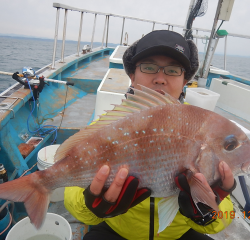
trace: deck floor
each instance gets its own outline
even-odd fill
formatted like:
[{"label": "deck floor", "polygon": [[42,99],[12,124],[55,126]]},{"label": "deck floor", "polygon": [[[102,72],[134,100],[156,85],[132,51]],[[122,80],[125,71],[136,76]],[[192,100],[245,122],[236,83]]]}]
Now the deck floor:
[{"label": "deck floor", "polygon": [[104,57],[94,60],[87,65],[87,67],[80,69],[74,74],[73,74],[71,78],[84,79],[89,79],[96,80],[103,79],[103,78],[107,71],[109,67],[109,56],[104,56]]},{"label": "deck floor", "polygon": [[[46,121],[46,126],[51,124],[55,126],[62,126],[59,128],[82,128],[86,126],[90,120],[95,108],[96,93],[89,93],[80,99],[78,99],[72,104],[65,109],[64,114],[60,113],[53,118]],[[87,79],[91,81],[102,80],[109,68],[109,56],[105,56],[100,58],[96,59],[89,63],[86,67],[78,69],[78,71],[74,72],[70,78],[71,80],[78,79]],[[62,117],[63,118],[62,125],[61,123]]]},{"label": "deck floor", "polygon": [[250,130],[250,123],[243,119],[239,117],[218,107],[215,107],[214,113],[215,112],[224,117],[230,120],[232,120],[238,123],[247,129]]},{"label": "deck floor", "polygon": [[82,128],[86,126],[90,120],[93,113],[93,111],[95,107],[96,94],[87,94],[87,95],[81,98],[82,99],[77,99],[75,102],[65,109],[64,114],[60,113],[52,119],[47,120],[45,123],[47,125],[61,126],[60,128]]}]

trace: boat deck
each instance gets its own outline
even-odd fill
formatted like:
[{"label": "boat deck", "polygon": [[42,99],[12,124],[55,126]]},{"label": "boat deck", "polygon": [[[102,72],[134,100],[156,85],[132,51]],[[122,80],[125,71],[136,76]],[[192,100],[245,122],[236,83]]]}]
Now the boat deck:
[{"label": "boat deck", "polygon": [[96,95],[96,91],[99,85],[109,68],[109,56],[105,56],[96,59],[83,67],[72,73],[72,75],[65,78],[65,80],[76,83],[73,88],[83,89],[88,92],[86,92],[83,97],[79,98],[73,103],[67,107],[63,111],[59,113],[54,117],[46,121],[45,124],[50,125],[60,126],[60,128],[70,128],[79,129],[85,127],[92,120],[93,114],[95,107]]},{"label": "boat deck", "polygon": [[238,123],[245,128],[249,130],[250,130],[250,123],[247,121],[227,111],[223,110],[223,109],[216,106],[214,112],[215,112],[224,117],[230,120],[232,120]]}]

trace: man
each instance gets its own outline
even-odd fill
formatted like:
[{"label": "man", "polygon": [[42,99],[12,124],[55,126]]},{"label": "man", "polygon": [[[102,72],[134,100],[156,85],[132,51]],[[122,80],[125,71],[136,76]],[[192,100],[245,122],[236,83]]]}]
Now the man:
[{"label": "man", "polygon": [[[193,202],[189,199],[190,194],[189,190],[185,188],[186,180],[185,176],[177,176],[177,181],[182,191],[179,197],[180,210],[177,214],[172,223],[156,238],[159,225],[158,212],[158,203],[162,198],[149,198],[150,194],[150,190],[145,188],[137,190],[130,194],[125,195],[132,189],[131,184],[135,179],[128,183],[128,170],[122,167],[118,172],[112,184],[107,190],[103,191],[105,182],[109,174],[110,168],[105,164],[97,173],[90,186],[85,190],[78,187],[65,188],[65,206],[71,213],[74,217],[88,225],[94,225],[91,230],[84,238],[85,240],[92,239],[108,239],[112,240],[133,239],[172,239],[212,239],[201,233],[215,233],[220,231],[231,223],[231,219],[224,219],[224,221],[217,219],[214,222],[212,215],[208,215],[210,219],[205,219],[196,209],[192,210]],[[198,69],[198,53],[195,44],[191,41],[187,41],[179,34],[171,31],[163,30],[151,32],[128,48],[124,54],[123,59],[125,71],[131,79],[132,87],[136,89],[139,88],[139,84],[145,86],[161,93],[166,92],[176,99],[180,97],[183,88],[188,81],[191,80]],[[225,162],[221,162],[219,167],[222,180],[222,185],[219,189],[217,197],[221,199],[220,208],[223,212],[228,211],[233,211],[232,204],[228,196],[234,185],[234,179],[231,171]],[[108,206],[116,210],[106,215],[100,212],[102,210],[97,205]],[[204,176],[198,173],[195,176],[205,185],[210,188]],[[122,208],[122,204],[116,204],[123,200],[124,205],[129,201],[130,209]],[[201,208],[206,212],[211,213],[211,209]],[[126,200],[132,195],[135,197],[131,200]],[[116,211],[119,207],[121,211]]]}]

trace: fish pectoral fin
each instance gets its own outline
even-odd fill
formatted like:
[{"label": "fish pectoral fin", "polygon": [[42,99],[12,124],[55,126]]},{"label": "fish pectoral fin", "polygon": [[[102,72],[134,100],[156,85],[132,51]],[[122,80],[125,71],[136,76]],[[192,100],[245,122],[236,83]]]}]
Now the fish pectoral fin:
[{"label": "fish pectoral fin", "polygon": [[218,205],[217,205],[216,201],[216,197],[211,188],[205,184],[199,179],[192,174],[192,176],[187,178],[189,179],[188,180],[190,188],[192,198],[197,208],[199,209],[199,207],[197,205],[198,202],[200,202],[209,206],[214,209],[214,210],[219,211]]},{"label": "fish pectoral fin", "polygon": [[165,198],[159,201],[158,205],[158,209],[159,225],[158,234],[171,224],[177,213],[179,209],[178,200],[178,194],[167,198]]}]

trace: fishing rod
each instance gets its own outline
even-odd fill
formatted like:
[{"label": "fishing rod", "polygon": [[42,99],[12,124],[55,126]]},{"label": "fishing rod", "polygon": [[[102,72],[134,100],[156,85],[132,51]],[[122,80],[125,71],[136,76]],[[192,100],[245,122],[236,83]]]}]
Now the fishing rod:
[{"label": "fishing rod", "polygon": [[[23,74],[17,74],[17,76],[22,78],[23,77],[30,79],[39,80],[43,79],[44,81],[57,83],[62,84],[74,86],[74,83],[72,83],[65,81],[51,79],[43,77],[36,76],[34,75],[35,76],[30,75],[26,76]],[[13,73],[8,72],[0,71],[0,74],[6,75],[13,76]],[[22,83],[21,83],[21,84],[25,85]]]}]

